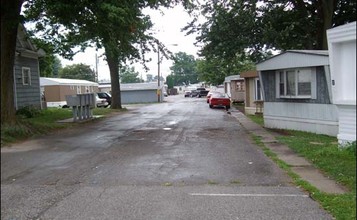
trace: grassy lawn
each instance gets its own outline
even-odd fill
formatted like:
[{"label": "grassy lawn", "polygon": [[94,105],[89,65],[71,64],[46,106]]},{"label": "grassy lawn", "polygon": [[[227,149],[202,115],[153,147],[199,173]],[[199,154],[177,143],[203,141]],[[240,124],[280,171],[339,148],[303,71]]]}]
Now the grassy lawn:
[{"label": "grassy lawn", "polygon": [[[290,166],[278,159],[274,153],[264,146],[259,137],[255,136],[253,137],[258,145],[262,147],[264,152],[291,176],[295,183],[297,185],[303,188],[310,193],[311,197],[320,203],[324,209],[329,212],[338,220],[356,219],[356,144],[352,145],[348,148],[343,150],[338,148],[337,138],[324,135],[320,135],[306,132],[287,130],[271,130],[281,135],[275,138],[280,142],[285,144],[299,155],[309,160],[314,166],[318,168],[330,178],[335,180],[339,183],[347,188],[349,192],[341,195],[329,194],[320,191],[291,171]],[[263,117],[256,115],[250,115],[249,118],[258,124],[263,125]]]},{"label": "grassy lawn", "polygon": [[[78,123],[58,123],[57,121],[65,119],[72,118],[72,109],[68,108],[67,109],[57,108],[48,108],[48,109],[37,111],[39,110],[26,110],[19,113],[17,123],[12,126],[5,125],[1,125],[1,146],[21,140],[38,135],[45,134],[55,130],[72,127],[73,126],[78,126]],[[106,115],[111,113],[126,110],[116,110],[108,108],[96,108],[92,110],[94,115]]]},{"label": "grassy lawn", "polygon": [[264,126],[264,124],[263,115],[258,114],[256,115],[248,115],[246,116],[252,120],[252,121],[262,126]]}]

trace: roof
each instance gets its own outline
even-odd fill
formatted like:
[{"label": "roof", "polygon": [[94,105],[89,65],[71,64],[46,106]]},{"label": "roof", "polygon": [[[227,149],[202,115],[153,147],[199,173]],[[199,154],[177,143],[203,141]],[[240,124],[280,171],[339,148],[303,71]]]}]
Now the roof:
[{"label": "roof", "polygon": [[242,78],[251,78],[258,77],[258,72],[256,70],[253,70],[249,71],[243,72],[240,74]]},{"label": "roof", "polygon": [[40,86],[60,85],[75,85],[92,86],[98,86],[98,83],[93,82],[86,80],[73,79],[57,78],[52,78],[40,77]]},{"label": "roof", "polygon": [[272,70],[292,68],[305,67],[324,66],[329,65],[329,58],[327,50],[287,50],[287,51],[267,59],[257,64],[257,70],[259,71]]},{"label": "roof", "polygon": [[[120,90],[123,91],[127,91],[144,90],[157,90],[158,86],[157,82],[151,82],[147,83],[121,83],[120,86]],[[111,87],[111,84],[102,84],[98,86],[100,87],[98,88],[106,88]],[[163,85],[163,83],[161,83],[161,88]]]},{"label": "roof", "polygon": [[16,40],[16,50],[17,54],[20,54],[21,56],[34,57],[44,56],[45,54],[45,52],[41,49],[37,49],[36,47],[31,41],[29,37],[23,24],[19,24],[18,26],[18,30]]},{"label": "roof", "polygon": [[239,76],[241,75],[232,75],[230,76],[225,77],[225,82],[224,80],[225,84],[227,82],[231,82],[233,80],[245,80]]}]

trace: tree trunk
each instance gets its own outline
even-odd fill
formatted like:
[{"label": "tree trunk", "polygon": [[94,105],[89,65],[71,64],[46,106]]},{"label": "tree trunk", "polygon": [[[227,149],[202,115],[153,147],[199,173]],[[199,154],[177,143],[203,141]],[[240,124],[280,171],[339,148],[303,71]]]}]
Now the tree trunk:
[{"label": "tree trunk", "polygon": [[120,109],[122,108],[121,101],[121,95],[119,79],[119,62],[118,57],[113,56],[113,55],[110,51],[109,53],[106,49],[106,56],[108,64],[110,70],[111,82],[111,91],[112,99],[111,108],[116,109]]},{"label": "tree trunk", "polygon": [[20,20],[20,11],[23,0],[2,0],[1,5],[1,124],[14,124],[16,120],[16,113],[14,99],[14,71],[13,71],[15,55],[16,45],[16,40],[18,27]]},{"label": "tree trunk", "polygon": [[327,36],[326,31],[331,28],[332,28],[333,20],[333,15],[336,8],[337,1],[333,0],[322,0],[318,2],[317,8],[317,12],[319,19],[321,23],[317,24],[319,28],[318,29],[318,34],[317,32],[318,38],[318,47],[317,49],[327,50],[328,48]]}]

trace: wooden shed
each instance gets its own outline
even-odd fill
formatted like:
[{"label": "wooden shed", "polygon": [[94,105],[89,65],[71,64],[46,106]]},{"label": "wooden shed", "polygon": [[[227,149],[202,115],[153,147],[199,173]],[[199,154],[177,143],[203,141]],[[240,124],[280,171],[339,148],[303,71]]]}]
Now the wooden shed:
[{"label": "wooden shed", "polygon": [[244,78],[245,86],[245,106],[244,111],[245,109],[245,114],[262,114],[263,112],[263,99],[261,85],[258,73],[255,69],[254,71],[249,71],[243,72],[239,75],[243,78]]},{"label": "wooden shed", "polygon": [[233,75],[225,77],[224,85],[225,87],[225,92],[230,98],[232,102],[244,102],[245,98],[245,91],[244,78],[243,78],[239,75]]}]

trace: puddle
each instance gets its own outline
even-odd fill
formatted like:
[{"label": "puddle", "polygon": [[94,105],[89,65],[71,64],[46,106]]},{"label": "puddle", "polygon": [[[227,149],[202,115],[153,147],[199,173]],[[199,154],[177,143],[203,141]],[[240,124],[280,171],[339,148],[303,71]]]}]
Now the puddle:
[{"label": "puddle", "polygon": [[172,128],[163,128],[163,130],[167,131],[172,130]]}]

